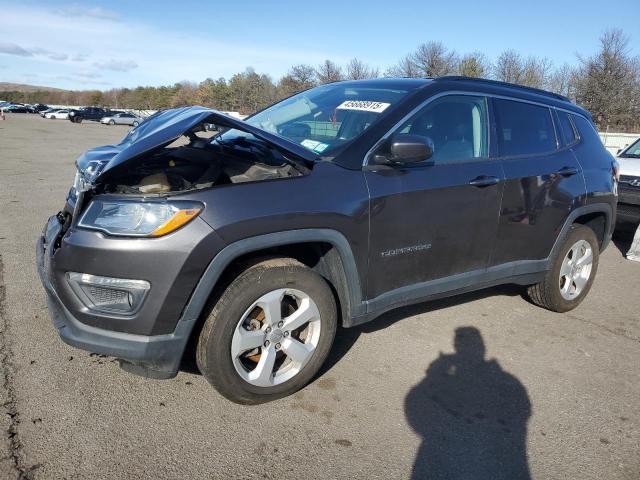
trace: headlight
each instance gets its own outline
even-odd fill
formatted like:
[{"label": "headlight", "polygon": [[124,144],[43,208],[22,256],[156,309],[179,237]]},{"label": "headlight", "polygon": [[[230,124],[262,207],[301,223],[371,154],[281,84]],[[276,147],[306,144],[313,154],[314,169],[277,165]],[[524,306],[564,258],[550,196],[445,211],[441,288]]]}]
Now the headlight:
[{"label": "headlight", "polygon": [[89,206],[80,219],[78,226],[90,229],[99,230],[112,235],[156,237],[168,234],[186,224],[198,215],[204,206],[200,203],[180,201],[172,202],[149,202],[122,200],[105,200],[95,199]]}]

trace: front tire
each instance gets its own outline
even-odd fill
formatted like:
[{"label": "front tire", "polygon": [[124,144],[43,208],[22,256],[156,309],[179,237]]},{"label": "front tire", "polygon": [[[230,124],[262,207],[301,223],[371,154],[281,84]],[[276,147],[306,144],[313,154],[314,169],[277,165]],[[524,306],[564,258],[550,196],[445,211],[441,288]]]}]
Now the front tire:
[{"label": "front tire", "polygon": [[599,259],[599,243],[593,230],[585,225],[573,224],[570,229],[561,247],[552,260],[552,267],[546,274],[542,282],[528,287],[528,296],[534,304],[555,312],[564,312],[574,309],[583,301],[592,286],[597,270]]},{"label": "front tire", "polygon": [[113,120],[109,120],[109,125],[115,125],[115,121]]},{"label": "front tire", "polygon": [[296,260],[289,258],[276,258],[263,261],[251,266],[238,275],[220,295],[205,323],[200,334],[196,352],[197,366],[208,381],[224,396],[234,402],[244,404],[259,404],[290,395],[306,385],[318,371],[328,355],[335,335],[337,324],[337,310],[332,291],[324,278]]}]

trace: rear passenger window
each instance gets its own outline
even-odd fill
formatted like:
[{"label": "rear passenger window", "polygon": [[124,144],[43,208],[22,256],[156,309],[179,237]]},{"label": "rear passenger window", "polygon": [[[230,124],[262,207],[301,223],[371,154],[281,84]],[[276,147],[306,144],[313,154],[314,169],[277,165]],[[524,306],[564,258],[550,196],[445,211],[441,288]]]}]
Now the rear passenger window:
[{"label": "rear passenger window", "polygon": [[515,101],[497,99],[493,101],[497,125],[497,142],[500,156],[509,156],[532,155],[550,152],[557,148],[555,133],[550,109],[546,107]]},{"label": "rear passenger window", "polygon": [[559,120],[561,133],[563,140],[564,145],[570,145],[574,144],[577,139],[574,128],[569,116],[566,112],[559,111],[557,112]]}]

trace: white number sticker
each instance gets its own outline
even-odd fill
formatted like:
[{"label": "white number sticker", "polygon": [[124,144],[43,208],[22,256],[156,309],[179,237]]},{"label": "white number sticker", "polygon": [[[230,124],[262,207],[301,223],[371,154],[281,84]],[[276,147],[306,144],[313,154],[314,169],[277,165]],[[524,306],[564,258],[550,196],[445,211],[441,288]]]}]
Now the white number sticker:
[{"label": "white number sticker", "polygon": [[344,102],[337,107],[337,109],[355,110],[372,112],[379,113],[383,112],[390,104],[381,102],[353,100],[349,100]]}]

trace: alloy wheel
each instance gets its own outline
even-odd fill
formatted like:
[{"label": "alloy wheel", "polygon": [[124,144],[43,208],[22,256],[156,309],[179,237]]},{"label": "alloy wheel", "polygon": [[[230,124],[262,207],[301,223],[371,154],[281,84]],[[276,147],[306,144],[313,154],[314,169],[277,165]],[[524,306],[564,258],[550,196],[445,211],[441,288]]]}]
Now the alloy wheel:
[{"label": "alloy wheel", "polygon": [[231,355],[236,372],[247,382],[258,387],[270,387],[281,384],[292,378],[300,372],[313,356],[320,339],[321,322],[318,307],[311,297],[300,290],[284,288],[271,291],[258,298],[245,312],[237,324],[233,334],[231,345]]},{"label": "alloy wheel", "polygon": [[559,286],[562,297],[567,300],[572,300],[581,294],[588,282],[591,275],[593,264],[593,253],[591,245],[586,240],[579,240],[571,247],[565,256],[560,269],[559,280]]}]

